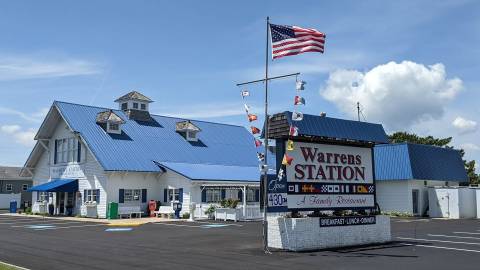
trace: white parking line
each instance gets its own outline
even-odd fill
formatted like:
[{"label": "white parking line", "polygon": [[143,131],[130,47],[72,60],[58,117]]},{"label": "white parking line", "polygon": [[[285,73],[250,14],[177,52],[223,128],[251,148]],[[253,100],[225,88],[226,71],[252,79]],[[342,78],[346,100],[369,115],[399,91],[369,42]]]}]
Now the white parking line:
[{"label": "white parking line", "polygon": [[445,240],[427,239],[414,238],[400,237],[396,237],[397,239],[406,240],[422,241],[431,242],[449,243],[453,244],[457,244],[474,245],[480,245],[480,243],[465,242],[451,241]]},{"label": "white parking line", "polygon": [[34,229],[35,231],[44,230],[52,230],[61,229],[76,228],[85,227],[102,226],[107,226],[107,224],[90,224],[86,225],[72,226],[59,227],[43,228]]},{"label": "white parking line", "polygon": [[72,221],[70,222],[56,222],[38,223],[24,224],[22,225],[12,226],[10,227],[15,228],[28,227],[34,225],[46,225],[65,224],[76,224],[80,223],[81,224],[86,222],[76,221]]},{"label": "white parking line", "polygon": [[19,224],[29,223],[44,222],[52,222],[61,221],[63,220],[53,219],[40,219],[38,220],[32,219],[30,220],[24,220],[13,222],[0,222],[0,225],[4,225]]},{"label": "white parking line", "polygon": [[480,240],[480,238],[476,237],[462,236],[445,235],[428,234],[427,234],[428,236],[435,237],[441,237],[452,238],[469,239],[476,239]]},{"label": "white parking line", "polygon": [[480,253],[480,250],[475,250],[463,249],[447,247],[439,246],[431,246],[427,245],[415,244],[403,243],[404,245],[409,246],[424,247],[428,248],[443,249],[449,250],[462,251],[469,252]]},{"label": "white parking line", "polygon": [[151,223],[157,225],[161,225],[172,226],[185,227],[200,228],[201,226],[202,225],[196,226],[181,224],[165,223]]},{"label": "white parking line", "polygon": [[233,226],[241,227],[244,225],[239,224],[223,223],[219,223],[207,222],[199,221],[195,221],[195,223],[208,224],[213,225],[220,224],[224,225]]},{"label": "white parking line", "polygon": [[476,235],[480,235],[480,233],[470,232],[454,232],[452,233],[459,234],[463,234]]}]

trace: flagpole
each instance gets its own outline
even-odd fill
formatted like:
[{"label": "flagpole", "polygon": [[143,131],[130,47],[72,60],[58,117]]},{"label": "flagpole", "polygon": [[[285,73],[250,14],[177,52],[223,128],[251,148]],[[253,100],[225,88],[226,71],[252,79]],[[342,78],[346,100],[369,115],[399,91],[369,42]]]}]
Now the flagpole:
[{"label": "flagpole", "polygon": [[268,131],[269,127],[268,122],[269,122],[268,111],[268,66],[269,58],[268,60],[269,42],[269,18],[267,15],[266,22],[266,43],[265,66],[265,124],[264,131],[265,139],[264,144],[265,148],[264,155],[264,172],[263,179],[264,177],[263,188],[263,212],[264,210],[263,217],[263,248],[265,253],[270,253],[268,246],[268,226],[267,217],[268,197],[267,199],[268,165],[267,159],[268,151]]}]

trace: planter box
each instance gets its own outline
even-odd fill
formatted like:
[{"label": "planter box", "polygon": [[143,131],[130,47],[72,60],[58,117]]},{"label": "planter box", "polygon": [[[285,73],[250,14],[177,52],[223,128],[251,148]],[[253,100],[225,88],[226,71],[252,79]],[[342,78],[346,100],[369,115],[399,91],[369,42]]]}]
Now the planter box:
[{"label": "planter box", "polygon": [[268,217],[268,246],[274,248],[295,251],[316,250],[321,249],[360,245],[379,243],[391,242],[390,217],[380,215],[376,217],[376,224],[360,225],[352,225],[325,227],[320,227],[320,218],[316,217],[298,218],[272,217]]},{"label": "planter box", "polygon": [[229,220],[238,221],[242,217],[242,213],[241,209],[227,208],[217,208],[215,211],[215,220],[220,219],[225,221]]}]

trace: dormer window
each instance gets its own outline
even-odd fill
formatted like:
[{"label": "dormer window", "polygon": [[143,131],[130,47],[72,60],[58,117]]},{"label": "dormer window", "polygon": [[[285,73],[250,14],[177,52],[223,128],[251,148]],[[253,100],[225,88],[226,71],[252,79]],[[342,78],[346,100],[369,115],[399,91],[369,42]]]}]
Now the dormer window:
[{"label": "dormer window", "polygon": [[126,103],[121,103],[121,110],[127,110],[128,108],[128,103],[124,102]]},{"label": "dormer window", "polygon": [[176,124],[176,132],[177,132],[184,137],[187,141],[191,141],[195,142],[199,140],[198,139],[197,135],[201,130],[189,120],[178,122]]},{"label": "dormer window", "polygon": [[133,105],[133,109],[138,109],[138,103],[134,102]]},{"label": "dormer window", "polygon": [[129,119],[141,122],[153,122],[153,120],[149,113],[149,103],[153,102],[151,99],[140,93],[136,91],[132,91],[114,101],[119,103],[119,109],[125,112],[126,115]]},{"label": "dormer window", "polygon": [[98,113],[97,116],[96,121],[107,133],[112,134],[122,134],[121,125],[125,123],[123,119],[114,112],[112,110],[108,110]]},{"label": "dormer window", "polygon": [[146,110],[146,104],[142,103],[141,104],[141,110]]}]

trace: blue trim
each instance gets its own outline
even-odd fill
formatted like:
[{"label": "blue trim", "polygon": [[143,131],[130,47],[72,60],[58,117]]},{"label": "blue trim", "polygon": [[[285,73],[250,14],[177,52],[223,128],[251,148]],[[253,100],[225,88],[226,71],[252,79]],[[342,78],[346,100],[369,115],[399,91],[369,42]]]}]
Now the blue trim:
[{"label": "blue trim", "polygon": [[46,183],[29,188],[27,191],[32,192],[30,191],[51,192],[74,192],[78,191],[78,183],[77,179],[52,179],[52,180]]}]

